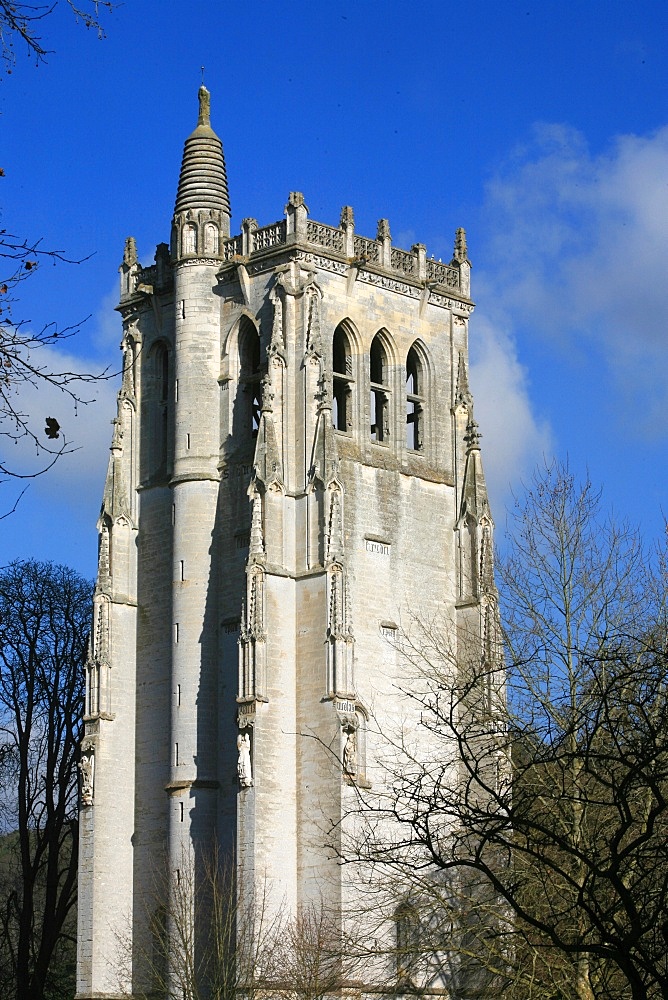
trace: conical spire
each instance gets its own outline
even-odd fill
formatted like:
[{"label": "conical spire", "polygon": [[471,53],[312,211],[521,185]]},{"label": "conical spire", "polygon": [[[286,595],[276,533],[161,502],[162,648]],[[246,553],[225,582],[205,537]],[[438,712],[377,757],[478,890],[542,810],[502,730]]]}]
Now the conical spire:
[{"label": "conical spire", "polygon": [[210,125],[210,93],[203,84],[199,90],[199,113],[197,126],[185,142],[175,208],[175,214],[191,210],[207,209],[221,212],[227,216],[229,229],[230,206],[225,162],[222,143]]}]

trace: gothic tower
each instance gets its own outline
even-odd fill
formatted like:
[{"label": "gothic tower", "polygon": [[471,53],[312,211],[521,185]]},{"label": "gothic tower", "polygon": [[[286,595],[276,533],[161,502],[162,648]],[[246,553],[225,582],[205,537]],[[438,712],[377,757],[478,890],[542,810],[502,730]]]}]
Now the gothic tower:
[{"label": "gothic tower", "polygon": [[[192,865],[195,871],[214,847],[237,866],[239,891],[262,887],[270,905],[292,911],[323,898],[344,927],[355,893],[336,856],[359,791],[384,785],[374,734],[412,711],[397,694],[401,669],[395,640],[407,615],[443,616],[457,635],[477,636],[479,656],[491,655],[496,617],[490,518],[467,371],[470,270],[464,231],[457,229],[453,258],[447,265],[429,258],[422,243],[404,251],[393,246],[387,219],[380,220],[375,240],[356,234],[352,208],[344,207],[338,227],[311,221],[302,193],[290,193],[283,220],[264,226],[244,217],[239,235],[230,236],[230,204],[222,144],[210,125],[209,93],[201,87],[198,125],[185,143],[169,245],[158,245],[153,266],[140,266],[133,238],[127,240],[120,270],[123,371],[99,526],[99,557],[83,743],[79,909],[78,998],[111,998],[144,990],[145,964],[163,909],[159,876],[167,871],[170,883]],[[190,901],[196,935],[199,899]]]}]

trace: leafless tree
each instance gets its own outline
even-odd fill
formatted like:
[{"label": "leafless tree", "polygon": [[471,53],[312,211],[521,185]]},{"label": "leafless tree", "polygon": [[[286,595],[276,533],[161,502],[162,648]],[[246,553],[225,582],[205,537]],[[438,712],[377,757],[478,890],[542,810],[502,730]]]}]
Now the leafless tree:
[{"label": "leafless tree", "polygon": [[83,681],[90,613],[91,585],[66,567],[30,561],[13,563],[0,573],[0,758],[3,762],[2,813],[3,831],[0,888],[0,987],[3,996],[16,996],[18,1000],[41,1000],[72,995],[66,954],[72,951],[74,929],[72,918],[76,902],[77,862],[78,761],[83,709]]},{"label": "leafless tree", "polygon": [[[28,3],[17,0],[0,0],[0,52],[6,73],[11,73],[16,63],[16,45],[20,42],[25,48],[26,53],[38,62],[44,61],[50,52],[40,34],[42,26],[58,5],[58,0],[45,3]],[[111,10],[116,4],[110,0],[66,0],[67,5],[77,20],[87,28],[93,30],[102,38],[103,30],[100,14],[104,9]]]},{"label": "leafless tree", "polygon": [[34,446],[36,457],[34,469],[20,474],[6,459],[0,459],[0,482],[7,478],[30,479],[48,470],[62,454],[71,449],[55,417],[45,414],[38,417],[23,412],[20,402],[20,392],[27,384],[34,387],[49,386],[57,388],[76,405],[91,401],[85,393],[85,386],[97,381],[107,373],[85,373],[59,368],[50,353],[43,348],[56,347],[79,331],[80,324],[60,330],[54,323],[35,331],[27,320],[12,321],[12,307],[16,300],[16,288],[46,259],[71,262],[61,252],[43,249],[39,243],[31,245],[4,232],[0,234],[0,255],[10,272],[0,284],[0,437],[10,444],[27,438]]},{"label": "leafless tree", "polygon": [[[72,449],[55,416],[46,413],[38,415],[24,413],[18,392],[27,385],[57,387],[75,406],[91,401],[86,387],[107,373],[85,373],[62,369],[47,348],[54,348],[77,332],[82,323],[61,327],[54,323],[35,328],[28,319],[16,315],[17,297],[23,283],[46,262],[83,263],[71,259],[62,251],[44,246],[41,240],[21,237],[2,229],[0,233],[0,438],[8,444],[26,438],[35,449],[35,464],[31,470],[21,472],[8,461],[6,449],[0,463],[0,483],[7,479],[30,479],[48,470],[62,454]],[[0,0],[0,56],[6,73],[11,73],[15,67],[17,43],[38,63],[45,60],[49,53],[39,31],[57,6],[58,1],[39,4]],[[102,35],[100,16],[103,9],[110,10],[116,5],[109,0],[66,0],[67,5],[82,24]],[[0,177],[6,175],[3,164],[0,168]]]},{"label": "leafless tree", "polygon": [[[350,936],[342,935],[340,921],[321,901],[301,904],[297,913],[290,912],[285,902],[278,904],[268,882],[251,890],[232,859],[223,858],[214,847],[207,858],[195,859],[186,853],[174,872],[168,864],[161,865],[138,922],[137,914],[119,939],[114,964],[120,990],[132,983],[133,995],[144,1000],[163,995],[212,1000],[253,1000],[279,996],[287,1000],[322,1000],[355,983],[357,974],[370,955]],[[148,931],[138,944],[137,925],[143,921]]]},{"label": "leafless tree", "polygon": [[359,985],[359,981],[371,955],[361,942],[356,929],[349,927],[347,932],[342,931],[340,919],[321,901],[302,904],[298,913],[285,921],[280,952],[280,963],[274,974],[273,993],[278,992],[288,1000],[323,1000],[327,997],[339,995],[343,989]]},{"label": "leafless tree", "polygon": [[[449,628],[415,618],[400,645],[413,677],[404,694],[416,701],[421,715],[420,753],[399,733],[387,745],[392,791],[383,799],[360,795],[359,808],[365,831],[347,854],[392,875],[427,913],[444,913],[443,927],[451,923],[450,949],[464,958],[468,976],[456,989],[471,996],[491,989],[510,996],[578,998],[644,998],[668,996],[668,700],[666,693],[667,582],[665,550],[647,552],[637,533],[602,515],[600,497],[588,480],[579,486],[566,467],[555,464],[538,473],[513,512],[510,551],[498,572],[506,664],[457,657],[448,645]],[[496,692],[485,711],[479,690]]]},{"label": "leafless tree", "polygon": [[[235,863],[229,858],[223,858],[214,845],[208,855],[197,861],[185,851],[176,871],[166,862],[156,871],[151,890],[139,905],[143,908],[118,938],[114,964],[121,992],[132,982],[133,995],[139,998],[172,995],[194,1000],[235,1000],[240,995],[252,1000],[263,992],[268,977],[274,973],[282,940],[283,911],[270,908],[267,890],[249,897],[239,891]],[[146,933],[136,933],[142,923]]]}]

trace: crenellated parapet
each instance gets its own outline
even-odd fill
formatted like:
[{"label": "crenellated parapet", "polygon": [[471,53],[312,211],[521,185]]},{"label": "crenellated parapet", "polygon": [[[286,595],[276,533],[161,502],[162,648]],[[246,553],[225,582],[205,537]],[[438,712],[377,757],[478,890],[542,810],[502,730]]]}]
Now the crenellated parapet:
[{"label": "crenellated parapet", "polygon": [[300,192],[291,192],[285,211],[286,219],[260,227],[255,219],[243,219],[241,233],[223,241],[219,252],[226,265],[244,263],[260,263],[282,249],[297,246],[307,252],[352,269],[355,278],[369,276],[393,278],[417,289],[433,289],[436,295],[440,291],[468,300],[470,295],[470,263],[467,253],[465,232],[462,228],[456,230],[453,257],[447,264],[428,256],[424,244],[416,244],[408,251],[392,246],[389,220],[379,220],[376,238],[372,239],[356,234],[353,209],[344,205],[338,227],[308,219],[308,209]]}]

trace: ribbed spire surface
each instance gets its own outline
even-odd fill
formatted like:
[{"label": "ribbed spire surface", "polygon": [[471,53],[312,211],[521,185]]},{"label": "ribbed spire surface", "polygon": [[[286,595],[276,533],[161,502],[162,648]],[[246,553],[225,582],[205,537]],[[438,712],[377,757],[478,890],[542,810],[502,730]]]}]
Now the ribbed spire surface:
[{"label": "ribbed spire surface", "polygon": [[185,142],[175,208],[175,212],[206,208],[221,211],[230,216],[230,206],[226,170],[222,142],[210,126],[210,93],[202,84],[199,91],[199,114],[197,126]]}]

